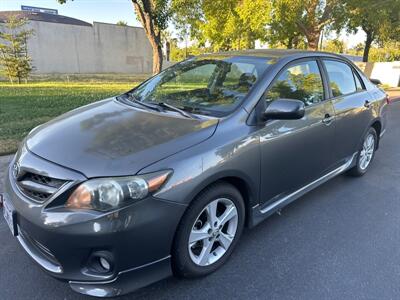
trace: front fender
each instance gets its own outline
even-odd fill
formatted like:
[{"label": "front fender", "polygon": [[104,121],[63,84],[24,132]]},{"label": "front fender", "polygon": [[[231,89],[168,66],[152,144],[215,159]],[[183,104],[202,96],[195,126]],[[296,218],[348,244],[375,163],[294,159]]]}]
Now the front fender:
[{"label": "front fender", "polygon": [[182,204],[189,205],[198,193],[213,182],[223,179],[229,178],[243,182],[249,192],[250,205],[257,203],[259,196],[260,174],[260,156],[259,139],[256,134],[251,134],[247,131],[241,133],[238,129],[236,139],[230,139],[229,134],[225,133],[223,137],[228,142],[221,142],[221,136],[216,136],[196,146],[181,152],[173,156],[158,162],[142,170],[141,173],[153,172],[157,170],[168,169],[174,169],[173,175],[168,181],[154,196],[170,201],[178,202]]}]

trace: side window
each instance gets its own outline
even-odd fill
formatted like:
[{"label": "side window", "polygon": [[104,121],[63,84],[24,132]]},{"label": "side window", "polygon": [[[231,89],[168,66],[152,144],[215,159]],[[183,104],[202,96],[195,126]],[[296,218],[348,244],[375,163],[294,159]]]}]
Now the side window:
[{"label": "side window", "polygon": [[324,90],[321,76],[318,65],[316,61],[306,61],[291,66],[284,70],[273,84],[268,90],[266,94],[266,101],[269,102],[281,98],[294,99],[303,101],[307,105],[311,105],[323,101],[324,97]]},{"label": "side window", "polygon": [[353,71],[354,79],[355,77],[356,89],[357,91],[361,91],[364,90],[363,86],[360,80],[359,75],[357,75],[355,71]]},{"label": "side window", "polygon": [[337,61],[331,60],[323,60],[326,67],[329,79],[329,83],[334,97],[350,94],[356,92],[356,85],[352,70],[350,66],[345,63]]}]

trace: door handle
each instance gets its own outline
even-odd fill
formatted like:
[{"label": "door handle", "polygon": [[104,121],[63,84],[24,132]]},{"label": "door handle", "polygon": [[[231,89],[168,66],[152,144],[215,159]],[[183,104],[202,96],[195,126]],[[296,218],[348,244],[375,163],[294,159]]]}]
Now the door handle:
[{"label": "door handle", "polygon": [[371,105],[370,101],[366,100],[364,104],[364,108],[365,107],[369,109],[371,106]]},{"label": "door handle", "polygon": [[325,116],[323,120],[322,119],[322,123],[328,126],[331,124],[334,119],[334,116],[332,116],[329,114],[325,114]]}]

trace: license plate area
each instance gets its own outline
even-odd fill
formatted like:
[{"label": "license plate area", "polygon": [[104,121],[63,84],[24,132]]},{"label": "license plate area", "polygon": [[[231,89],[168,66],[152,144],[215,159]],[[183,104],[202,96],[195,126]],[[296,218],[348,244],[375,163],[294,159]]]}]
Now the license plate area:
[{"label": "license plate area", "polygon": [[10,229],[12,234],[17,237],[18,233],[16,218],[16,213],[12,205],[7,199],[8,198],[4,197],[3,202],[3,214],[4,218]]}]

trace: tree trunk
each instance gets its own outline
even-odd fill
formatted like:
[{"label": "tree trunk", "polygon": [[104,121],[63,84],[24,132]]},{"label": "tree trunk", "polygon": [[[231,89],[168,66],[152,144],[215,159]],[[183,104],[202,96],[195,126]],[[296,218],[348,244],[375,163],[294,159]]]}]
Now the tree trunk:
[{"label": "tree trunk", "polygon": [[162,49],[160,45],[156,45],[158,46],[153,46],[153,73],[154,75],[159,73],[162,71],[163,57]]},{"label": "tree trunk", "polygon": [[316,51],[318,50],[318,46],[320,38],[320,32],[316,31],[317,32],[313,32],[308,35],[307,34],[308,49],[311,50]]},{"label": "tree trunk", "polygon": [[373,35],[372,31],[366,31],[367,36],[364,49],[363,58],[363,62],[368,62],[370,48],[373,41]]},{"label": "tree trunk", "polygon": [[292,47],[295,49],[298,49],[299,45],[299,43],[300,41],[298,36],[294,36],[293,39],[292,43]]},{"label": "tree trunk", "polygon": [[301,32],[306,36],[307,42],[307,48],[310,50],[317,51],[318,49],[321,32],[321,30],[318,25],[308,26],[307,26],[300,22],[297,22],[297,25],[300,31]]},{"label": "tree trunk", "polygon": [[162,50],[161,39],[160,34],[156,35],[154,32],[150,32],[146,31],[147,36],[150,43],[152,47],[153,59],[153,65],[152,69],[153,75],[155,75],[161,72],[162,68],[163,60],[163,55]]},{"label": "tree trunk", "polygon": [[152,11],[152,7],[149,1],[142,1],[142,7],[136,0],[132,0],[134,7],[140,22],[144,28],[147,37],[152,47],[153,55],[153,66],[152,70],[154,75],[159,73],[162,69],[163,57],[161,39],[161,32],[154,23],[152,16],[154,12]]},{"label": "tree trunk", "polygon": [[293,42],[294,38],[295,37],[291,36],[288,38],[287,49],[293,49]]}]

